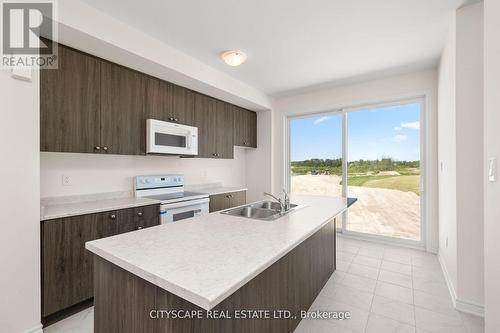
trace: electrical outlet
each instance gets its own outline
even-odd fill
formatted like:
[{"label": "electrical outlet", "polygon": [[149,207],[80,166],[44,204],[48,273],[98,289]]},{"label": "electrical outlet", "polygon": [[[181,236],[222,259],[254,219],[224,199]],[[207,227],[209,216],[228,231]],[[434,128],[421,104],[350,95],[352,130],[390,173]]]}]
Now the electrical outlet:
[{"label": "electrical outlet", "polygon": [[73,182],[72,178],[68,175],[63,175],[62,178],[62,185],[65,186],[69,186],[73,185]]}]

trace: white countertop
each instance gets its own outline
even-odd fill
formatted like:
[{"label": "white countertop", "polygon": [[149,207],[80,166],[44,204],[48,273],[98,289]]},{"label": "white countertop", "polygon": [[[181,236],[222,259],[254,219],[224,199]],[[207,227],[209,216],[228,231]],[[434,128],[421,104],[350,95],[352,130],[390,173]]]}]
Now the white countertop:
[{"label": "white countertop", "polygon": [[234,187],[218,186],[216,187],[198,188],[197,187],[196,192],[200,192],[209,194],[210,195],[215,195],[225,193],[230,193],[242,191],[246,191],[249,190],[245,187]]},{"label": "white countertop", "polygon": [[51,204],[41,205],[41,221],[65,217],[89,214],[127,208],[158,204],[160,201],[145,198],[126,197],[122,198],[104,199],[99,200]]},{"label": "white countertop", "polygon": [[207,310],[211,309],[260,273],[321,228],[328,222],[347,208],[347,199],[318,196],[302,196],[292,196],[291,202],[305,206],[273,221],[262,221],[215,213],[93,241],[86,243],[86,248],[92,252],[130,272],[162,288]]},{"label": "white countertop", "polygon": [[[40,221],[46,220],[102,212],[120,209],[149,205],[160,203],[160,201],[146,198],[135,198],[132,192],[116,192],[59,197],[46,198],[42,199],[40,210]],[[229,193],[248,190],[244,187],[231,187],[223,186],[218,183],[213,184],[189,186],[186,186],[186,190],[204,193],[210,195],[214,195],[224,193]]]}]

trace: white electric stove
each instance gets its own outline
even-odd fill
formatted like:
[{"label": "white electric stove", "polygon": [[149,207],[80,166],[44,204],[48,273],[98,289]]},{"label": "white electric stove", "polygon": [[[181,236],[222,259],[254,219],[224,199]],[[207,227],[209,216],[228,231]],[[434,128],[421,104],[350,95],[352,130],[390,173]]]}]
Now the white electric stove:
[{"label": "white electric stove", "polygon": [[200,216],[209,212],[209,195],[205,193],[191,192],[184,190],[184,175],[169,175],[136,176],[134,184],[136,197],[143,197],[158,200],[161,202],[160,210],[161,224],[164,224],[196,216]]}]

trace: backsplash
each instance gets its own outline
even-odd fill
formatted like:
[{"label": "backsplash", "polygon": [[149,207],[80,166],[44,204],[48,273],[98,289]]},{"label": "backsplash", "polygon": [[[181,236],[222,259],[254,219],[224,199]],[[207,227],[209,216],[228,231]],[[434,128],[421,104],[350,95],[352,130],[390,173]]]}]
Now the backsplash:
[{"label": "backsplash", "polygon": [[[112,192],[133,191],[133,177],[137,175],[181,173],[185,175],[186,186],[211,183],[220,183],[225,186],[241,186],[246,185],[246,149],[234,147],[234,159],[226,160],[170,157],[164,156],[131,156],[63,153],[51,153],[41,152],[40,159],[41,198],[71,195],[79,195]],[[68,181],[72,185],[63,185],[63,176],[69,177]]]}]

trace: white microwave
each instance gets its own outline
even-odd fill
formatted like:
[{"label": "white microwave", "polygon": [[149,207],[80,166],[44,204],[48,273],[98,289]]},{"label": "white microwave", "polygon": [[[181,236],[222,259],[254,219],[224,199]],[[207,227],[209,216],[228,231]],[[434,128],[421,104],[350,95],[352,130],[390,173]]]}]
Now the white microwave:
[{"label": "white microwave", "polygon": [[198,155],[198,129],[195,127],[163,121],[152,119],[147,119],[147,139],[146,141],[148,154],[163,154],[186,155]]}]

